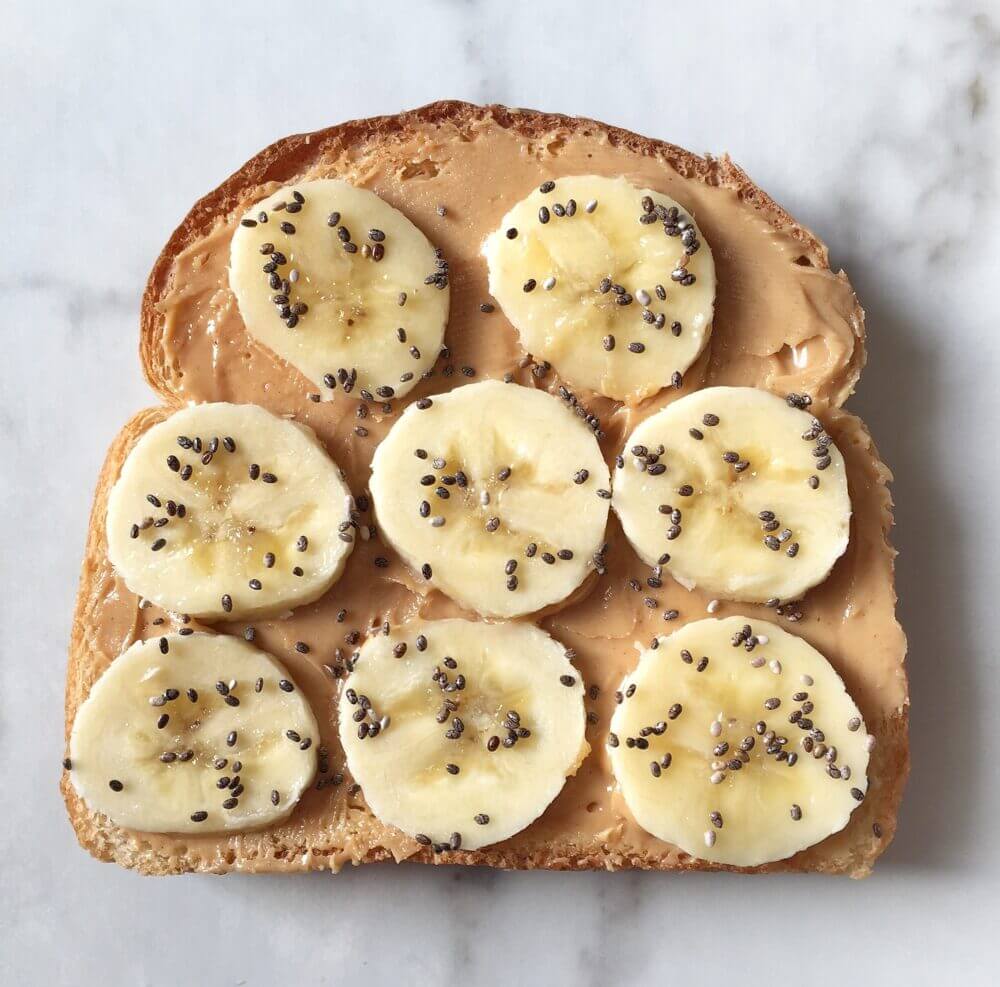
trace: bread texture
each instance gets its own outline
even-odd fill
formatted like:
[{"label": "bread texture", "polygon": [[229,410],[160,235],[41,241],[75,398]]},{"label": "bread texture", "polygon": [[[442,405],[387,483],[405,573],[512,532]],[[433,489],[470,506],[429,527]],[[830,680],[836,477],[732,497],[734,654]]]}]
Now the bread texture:
[{"label": "bread texture", "polygon": [[[529,143],[559,134],[575,135],[656,163],[657,167],[709,187],[729,190],[765,223],[796,244],[810,269],[831,275],[826,247],[751,181],[728,157],[700,157],[678,147],[589,120],[501,107],[443,101],[406,113],[349,122],[314,133],[289,137],[266,148],[192,207],[156,259],[143,296],[140,320],[140,356],[145,377],[163,404],[136,414],[113,441],[100,475],[92,509],[69,652],[65,707],[67,738],[77,710],[96,680],[128,642],[139,635],[139,620],[108,628],[103,604],[113,594],[129,594],[108,561],[105,523],[108,495],[130,450],[148,429],[191,399],[166,342],[165,299],[184,289],[180,255],[191,256],[263,188],[275,188],[330,169],[329,163],[359,160],[365,155],[390,157],[427,128],[444,127],[468,140],[487,140],[492,126]],[[79,843],[96,857],[150,874],[202,872],[336,870],[344,862],[360,863],[403,858],[414,862],[477,865],[510,869],[576,869],[747,870],[708,863],[665,844],[626,848],[604,839],[535,842],[435,855],[424,849],[402,852],[367,827],[363,811],[332,819],[315,838],[301,839],[292,826],[277,831],[167,843],[123,830],[86,807],[64,773],[61,787]],[[796,871],[865,876],[893,837],[897,811],[909,769],[903,639],[899,633],[898,675],[902,678],[903,700],[869,729],[879,738],[869,769],[870,794],[841,833],[786,860],[748,870],[755,872]],[[845,322],[853,327],[834,374],[825,383],[825,408],[852,428],[853,455],[862,461],[879,508],[878,538],[891,559],[888,543],[892,504],[887,485],[891,478],[864,426],[841,408],[865,364],[863,312],[848,290],[851,307]],[[275,410],[296,415],[299,406],[283,406],[280,394],[271,398]],[[296,370],[265,354],[288,380],[296,377]],[[233,400],[230,393],[218,393],[204,399]],[[890,560],[887,591],[894,603]]]}]

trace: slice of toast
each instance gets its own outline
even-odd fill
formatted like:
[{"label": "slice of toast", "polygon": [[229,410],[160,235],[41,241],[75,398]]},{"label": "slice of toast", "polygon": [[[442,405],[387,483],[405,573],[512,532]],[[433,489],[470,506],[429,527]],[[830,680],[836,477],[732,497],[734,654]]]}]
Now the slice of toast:
[{"label": "slice of toast", "polygon": [[[865,875],[891,838],[908,767],[905,641],[895,618],[889,477],[863,424],[841,408],[864,366],[863,315],[845,276],[830,271],[825,247],[750,181],[728,158],[707,158],[589,120],[445,101],[401,115],[352,122],[310,135],[290,137],[267,148],[192,208],[155,262],[142,302],[140,347],[144,373],[167,407],[143,411],[127,424],[110,449],[95,496],[70,649],[66,699],[66,730],[97,677],[128,644],[177,621],[129,593],[106,559],[106,497],[130,448],[145,431],[187,400],[255,402],[313,426],[345,471],[356,496],[365,488],[372,449],[354,441],[349,426],[356,401],[314,402],[308,381],[246,334],[226,281],[229,236],[242,209],[276,187],[312,178],[338,176],[371,188],[410,216],[443,250],[451,265],[452,310],[446,339],[454,366],[505,366],[525,383],[557,389],[555,372],[535,376],[520,358],[515,333],[499,311],[486,315],[485,264],[478,254],[482,237],[534,183],[572,173],[622,174],[671,195],[694,212],[719,266],[716,324],[707,350],[687,374],[686,388],[723,383],[755,384],[782,393],[807,392],[847,460],[854,511],[851,545],[826,582],[806,596],[795,630],[822,650],[844,678],[877,742],[869,770],[869,794],[843,831],[790,858],[752,870],[790,870]],[[78,839],[93,855],[147,872],[316,869],[391,858],[507,867],[721,869],[641,833],[614,794],[589,799],[611,783],[599,756],[613,682],[606,656],[705,613],[706,598],[671,586],[681,617],[666,629],[630,612],[621,630],[593,629],[579,606],[537,620],[575,649],[581,674],[603,690],[591,705],[599,721],[588,733],[595,751],[542,818],[518,836],[485,850],[435,856],[372,817],[344,768],[330,701],[319,710],[330,767],[287,822],[267,832],[187,838],[131,833],[88,811],[64,775],[62,788]],[[344,636],[333,617],[374,548],[358,549],[341,583],[316,604],[257,627],[259,641],[331,699],[336,684],[325,680],[317,658],[289,655],[284,645],[307,633],[322,635],[328,650]],[[356,603],[368,626],[396,616],[415,600],[402,575],[390,568],[376,601]],[[605,451],[618,447],[631,426],[631,412],[606,400],[580,395],[606,424]],[[638,564],[613,520],[609,597]],[[423,387],[430,394],[466,380],[443,370]],[[773,610],[728,603],[724,611],[775,620]]]}]

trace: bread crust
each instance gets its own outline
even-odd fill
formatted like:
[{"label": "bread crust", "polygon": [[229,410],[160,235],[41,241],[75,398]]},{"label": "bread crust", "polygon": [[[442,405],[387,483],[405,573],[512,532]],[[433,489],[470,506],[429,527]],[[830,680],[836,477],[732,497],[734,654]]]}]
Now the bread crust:
[{"label": "bread crust", "polygon": [[[678,147],[588,119],[496,106],[479,106],[457,101],[439,101],[409,112],[352,121],[314,133],[290,136],[267,147],[192,207],[158,256],[143,293],[140,322],[140,357],[144,376],[166,407],[142,410],[126,424],[109,449],[95,492],[70,643],[65,703],[65,727],[67,743],[75,712],[111,659],[95,642],[93,613],[103,587],[114,576],[107,558],[105,519],[108,496],[127,454],[144,432],[182,405],[181,397],[172,389],[161,346],[164,322],[159,305],[170,291],[176,255],[214,230],[219,218],[241,207],[249,190],[265,183],[289,184],[315,161],[355,145],[397,139],[429,124],[449,123],[461,129],[487,119],[528,139],[559,129],[595,131],[612,144],[658,160],[681,175],[733,190],[776,228],[797,241],[814,266],[829,271],[827,247],[752,182],[728,157],[700,157]],[[807,871],[865,877],[895,832],[896,813],[909,770],[908,701],[878,729],[883,740],[872,764],[879,783],[878,835],[872,831],[875,807],[860,806],[854,815],[870,817],[868,825],[847,849],[819,861],[802,862],[803,854],[751,869],[715,864],[677,852],[625,854],[608,845],[545,847],[528,853],[499,848],[450,853],[445,860],[423,850],[408,859],[415,862],[478,865],[504,869],[606,869],[719,870],[739,872]],[[233,870],[294,871],[328,867],[336,869],[344,858],[344,846],[278,846],[266,857],[251,858],[223,848],[214,857],[185,852],[168,856],[86,808],[64,772],[61,788],[78,841],[94,856],[150,875],[201,871],[222,874]],[[849,384],[854,384],[864,364],[863,312],[857,308],[858,339],[848,371]],[[359,862],[393,860],[389,849],[376,845]],[[871,442],[871,455],[880,464],[877,450]],[[888,519],[882,532],[888,544]]]}]

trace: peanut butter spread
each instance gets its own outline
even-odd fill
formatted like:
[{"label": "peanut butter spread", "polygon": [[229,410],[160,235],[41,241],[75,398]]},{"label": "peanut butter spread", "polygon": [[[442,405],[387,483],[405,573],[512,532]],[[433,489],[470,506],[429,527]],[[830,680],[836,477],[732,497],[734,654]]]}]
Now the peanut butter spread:
[{"label": "peanut butter spread", "polygon": [[[162,324],[150,359],[161,390],[176,402],[253,402],[311,425],[345,473],[366,524],[375,525],[366,496],[372,454],[407,402],[476,380],[508,376],[524,385],[559,392],[558,369],[529,362],[498,306],[491,312],[481,244],[511,205],[543,180],[578,174],[617,175],[667,194],[692,212],[714,254],[718,275],[717,303],[711,340],[679,390],[669,388],[635,408],[579,391],[575,395],[602,423],[601,447],[610,463],[638,422],[682,394],[713,384],[739,384],[805,395],[846,458],[853,511],[850,545],[826,581],[779,615],[764,606],[721,602],[665,579],[662,588],[648,588],[649,569],[635,555],[612,514],[607,531],[607,572],[590,578],[564,606],[533,619],[569,648],[589,690],[587,738],[593,751],[547,811],[530,827],[486,854],[448,854],[445,859],[573,866],[692,866],[691,857],[639,829],[616,791],[605,744],[616,689],[650,639],[711,613],[777,620],[821,650],[840,673],[878,743],[871,758],[869,795],[843,832],[769,869],[818,867],[851,870],[852,860],[891,837],[905,756],[905,639],[894,617],[893,552],[886,539],[891,520],[890,478],[862,421],[840,408],[863,366],[863,317],[847,278],[827,269],[824,248],[746,185],[705,179],[657,148],[629,146],[598,126],[553,124],[550,132],[529,137],[487,114],[468,122],[428,122],[401,132],[312,154],[307,170],[274,173],[275,181],[257,186],[176,256],[157,310]],[[318,177],[341,177],[372,190],[405,213],[443,252],[450,264],[451,310],[444,351],[432,377],[391,407],[371,402],[362,420],[356,396],[309,397],[314,385],[255,342],[245,329],[228,285],[229,244],[241,210],[282,185]],[[312,703],[327,751],[317,781],[285,824],[264,832],[194,838],[128,833],[134,847],[153,851],[166,867],[183,858],[185,867],[268,869],[338,868],[345,862],[428,855],[415,841],[375,820],[346,768],[334,720],[345,660],[369,631],[415,617],[475,617],[407,571],[373,526],[359,542],[343,577],[324,597],[286,617],[254,623],[255,643],[284,662]],[[145,604],[128,591],[102,555],[83,579],[93,587],[86,609],[89,645],[108,663],[133,641],[178,625],[179,618]],[[243,623],[216,629],[243,635]]]}]

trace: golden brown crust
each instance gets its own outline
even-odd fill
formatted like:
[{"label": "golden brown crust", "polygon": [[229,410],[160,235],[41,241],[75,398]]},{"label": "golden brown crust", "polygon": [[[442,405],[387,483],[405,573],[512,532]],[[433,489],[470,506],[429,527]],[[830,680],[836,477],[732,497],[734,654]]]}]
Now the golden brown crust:
[{"label": "golden brown crust", "polygon": [[[312,134],[288,137],[263,150],[209,194],[198,201],[172,235],[154,265],[142,299],[140,353],[144,376],[169,408],[146,409],[128,422],[110,449],[97,486],[73,624],[65,702],[67,737],[76,711],[110,659],[94,642],[92,614],[95,602],[113,576],[106,558],[105,514],[108,494],[128,453],[139,437],[181,403],[164,364],[162,301],[170,289],[176,255],[210,233],[220,217],[240,208],[249,190],[270,182],[286,184],[308,169],[315,160],[360,145],[392,142],[428,124],[447,123],[461,131],[485,118],[528,139],[561,128],[586,136],[599,135],[610,143],[659,160],[683,176],[734,190],[773,226],[802,244],[803,255],[817,268],[830,270],[825,246],[761,190],[727,157],[700,157],[678,147],[586,119],[496,106],[482,107],[455,101],[442,101],[402,114],[353,121]],[[267,856],[243,857],[230,847],[209,858],[192,852],[166,855],[87,810],[64,774],[61,787],[78,840],[93,855],[152,875],[196,871],[222,873],[247,867],[268,871],[337,867],[344,859],[343,846],[271,846]],[[909,770],[906,704],[877,731],[882,739],[869,772],[879,783],[879,798],[859,807],[854,816],[864,818],[864,826],[852,826],[853,842],[817,862],[814,856],[803,862],[800,855],[749,871],[808,871],[865,876],[894,834],[897,809]],[[456,863],[510,869],[594,869],[747,870],[711,864],[678,852],[624,855],[610,846],[598,844],[585,847],[549,846],[528,853],[498,848],[448,854],[446,860],[423,851],[408,859],[424,863]],[[849,383],[853,385],[864,363],[863,314],[855,310],[858,340],[850,360]],[[393,859],[388,849],[375,845],[360,862]],[[873,443],[870,454],[879,461]]]}]

